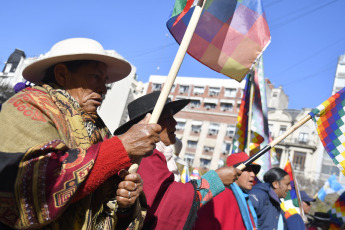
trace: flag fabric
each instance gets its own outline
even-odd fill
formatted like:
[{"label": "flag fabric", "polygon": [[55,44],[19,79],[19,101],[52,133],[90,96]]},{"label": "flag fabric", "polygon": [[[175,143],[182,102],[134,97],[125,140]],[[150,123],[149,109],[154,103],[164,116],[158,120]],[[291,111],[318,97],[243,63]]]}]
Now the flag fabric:
[{"label": "flag fabric", "polygon": [[197,168],[194,168],[190,177],[191,180],[196,180],[201,179],[199,172]]},{"label": "flag fabric", "polygon": [[[207,0],[203,11],[187,51],[194,58],[205,65],[214,70],[238,81],[242,80],[253,66],[259,57],[270,42],[270,33],[263,7],[262,0]],[[176,0],[172,16],[167,23],[167,27],[174,38],[180,44],[195,8],[195,0]]]},{"label": "flag fabric", "polygon": [[246,152],[245,149],[247,143],[248,131],[248,117],[250,101],[250,90],[252,82],[249,80],[250,76],[249,74],[246,78],[246,82],[241,102],[236,125],[235,134],[233,138],[232,147],[232,152],[230,153]]},{"label": "flag fabric", "polygon": [[[287,192],[287,196],[285,197],[283,203],[282,201],[281,206],[282,210],[284,210],[286,219],[292,215],[297,214],[295,213],[301,214],[301,208],[299,205],[298,199],[301,196],[297,195],[299,193],[298,184],[293,174],[293,169],[292,162],[288,159],[284,168],[285,171],[289,174],[290,180],[291,190]],[[302,203],[301,199],[299,203]]]},{"label": "flag fabric", "polygon": [[[254,74],[254,92],[252,112],[252,117],[251,124],[252,125],[248,126],[248,116],[250,100],[250,95],[251,81],[247,80],[238,116],[236,127],[235,135],[233,140],[233,144],[232,153],[242,152],[246,152],[246,148],[248,136],[248,127],[251,131],[250,146],[250,156],[258,152],[258,151],[269,143],[269,134],[267,112],[267,104],[265,84],[263,66],[263,61],[261,56],[258,62]],[[264,173],[268,171],[271,167],[271,157],[269,152],[256,160],[255,163],[259,164],[261,165],[261,169],[258,175],[257,175],[260,180],[262,180]]]},{"label": "flag fabric", "polygon": [[345,87],[343,89],[336,93],[316,108],[312,110],[309,114],[312,118],[316,124],[316,128],[321,141],[326,151],[333,161],[345,176],[345,124],[345,113],[344,109],[345,105]]},{"label": "flag fabric", "polygon": [[340,194],[345,191],[345,187],[340,184],[337,180],[337,178],[335,175],[331,175],[325,183],[324,185],[319,191],[317,195],[320,200],[325,201],[325,198],[327,194],[336,193]]},{"label": "flag fabric", "polygon": [[182,183],[186,183],[190,181],[189,168],[188,166],[184,166],[183,170],[181,174],[181,181]]},{"label": "flag fabric", "polygon": [[332,207],[328,212],[329,215],[332,223],[329,229],[333,230],[334,229],[340,229],[340,228],[345,222],[345,192],[343,192],[335,202],[332,206]]}]

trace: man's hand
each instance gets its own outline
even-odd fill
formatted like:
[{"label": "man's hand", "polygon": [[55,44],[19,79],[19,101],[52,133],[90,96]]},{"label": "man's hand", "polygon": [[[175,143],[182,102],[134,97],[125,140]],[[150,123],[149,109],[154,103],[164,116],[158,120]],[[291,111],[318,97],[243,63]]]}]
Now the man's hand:
[{"label": "man's hand", "polygon": [[242,171],[236,168],[232,167],[225,166],[225,167],[220,168],[216,170],[215,170],[219,177],[222,181],[224,185],[228,186],[229,185],[236,181],[238,178],[242,173]]},{"label": "man's hand", "polygon": [[130,173],[124,177],[124,181],[120,182],[118,186],[118,188],[116,192],[116,198],[118,205],[119,208],[127,208],[131,207],[139,196],[143,189],[142,184],[143,186],[143,183],[140,175],[136,173]]},{"label": "man's hand", "polygon": [[135,159],[151,155],[156,146],[155,143],[160,141],[159,133],[161,132],[161,126],[157,124],[148,124],[151,114],[147,114],[145,118],[137,124],[133,125],[128,131],[119,137],[123,144],[130,158],[134,158]]}]

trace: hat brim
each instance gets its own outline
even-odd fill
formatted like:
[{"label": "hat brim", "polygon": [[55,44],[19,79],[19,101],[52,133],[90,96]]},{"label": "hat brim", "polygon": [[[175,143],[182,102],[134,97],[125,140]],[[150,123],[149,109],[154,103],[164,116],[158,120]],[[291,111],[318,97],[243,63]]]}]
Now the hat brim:
[{"label": "hat brim", "polygon": [[38,60],[34,62],[29,65],[24,69],[22,74],[25,79],[33,83],[39,83],[44,78],[46,70],[50,67],[56,64],[63,62],[79,60],[87,60],[98,61],[106,64],[107,66],[108,81],[105,83],[110,83],[118,81],[124,78],[130,74],[132,68],[130,64],[126,61],[117,57],[105,55],[89,53],[85,53],[81,54],[76,54],[56,56],[52,57],[44,58],[42,60]]},{"label": "hat brim", "polygon": [[[145,117],[147,113],[152,113],[153,109],[149,109],[151,110],[144,111],[139,115],[135,117],[134,117],[122,125],[114,131],[114,135],[120,135],[128,131],[133,125],[138,123],[140,121]],[[173,101],[166,104],[165,105],[163,109],[163,111],[169,109],[171,109],[174,115],[181,110],[187,105],[190,103],[190,99],[183,99],[181,100]]]},{"label": "hat brim", "polygon": [[[256,176],[260,171],[261,169],[261,165],[255,164],[251,164],[248,166],[251,166],[254,173]],[[236,167],[243,163],[242,161],[242,163],[238,163],[233,166],[234,167]]]}]

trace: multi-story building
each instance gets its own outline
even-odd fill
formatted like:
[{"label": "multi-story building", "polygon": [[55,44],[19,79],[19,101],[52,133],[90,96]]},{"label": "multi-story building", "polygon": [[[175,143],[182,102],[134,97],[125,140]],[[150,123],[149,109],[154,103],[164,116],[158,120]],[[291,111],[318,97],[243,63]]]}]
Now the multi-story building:
[{"label": "multi-story building", "polygon": [[[187,107],[174,116],[177,121],[177,137],[181,139],[183,144],[180,157],[195,167],[202,167],[211,169],[215,169],[224,165],[224,162],[230,150],[237,120],[237,116],[240,107],[245,81],[240,82],[230,79],[200,78],[190,77],[177,77],[169,95],[169,99],[176,100],[188,98],[192,101]],[[152,75],[150,77],[147,89],[147,93],[158,90],[161,90],[167,77],[163,76]]]},{"label": "multi-story building", "polygon": [[[183,145],[180,156],[192,166],[214,169],[224,165],[227,156],[231,147],[244,87],[245,81],[240,82],[230,79],[200,78],[189,77],[177,77],[169,95],[170,99],[175,100],[187,98],[191,99],[191,103],[181,111],[175,115],[177,122],[177,137],[182,140]],[[319,153],[323,149],[314,125],[312,121],[309,121],[282,141],[275,146],[276,152],[280,167],[283,169],[289,157],[292,161],[297,174],[311,180],[317,180],[321,177],[322,159],[323,152]],[[266,80],[267,103],[269,107],[268,116],[269,129],[273,139],[279,136],[304,117],[312,109],[293,110],[288,108],[288,97],[284,92],[282,87],[275,88],[267,78]],[[167,77],[163,76],[151,75],[147,87],[147,93],[158,90],[161,90]]]}]

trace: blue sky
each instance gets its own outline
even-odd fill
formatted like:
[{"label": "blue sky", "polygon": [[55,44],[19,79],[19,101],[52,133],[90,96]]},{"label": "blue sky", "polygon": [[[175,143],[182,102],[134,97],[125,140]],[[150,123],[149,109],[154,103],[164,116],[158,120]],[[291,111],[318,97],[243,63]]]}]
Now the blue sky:
[{"label": "blue sky", "polygon": [[[150,75],[167,75],[179,47],[167,30],[166,23],[172,11],[174,0],[155,1],[151,0],[143,1],[90,0],[30,1],[21,1],[14,0],[1,2],[2,14],[0,52],[0,70],[4,63],[15,48],[23,50],[27,56],[35,56],[49,51],[52,45],[61,40],[73,37],[87,37],[97,40],[107,49],[114,49],[136,66],[138,76],[140,81],[147,82]],[[335,74],[338,57],[345,53],[345,31],[344,22],[345,0],[263,0],[271,35],[271,43],[263,54],[265,75],[277,87],[282,86],[290,101],[289,108],[295,109],[310,108],[316,107],[331,95],[333,81]],[[207,68],[186,54],[178,76],[222,78],[228,78]]]}]

